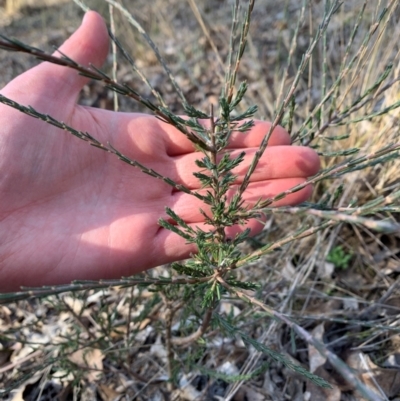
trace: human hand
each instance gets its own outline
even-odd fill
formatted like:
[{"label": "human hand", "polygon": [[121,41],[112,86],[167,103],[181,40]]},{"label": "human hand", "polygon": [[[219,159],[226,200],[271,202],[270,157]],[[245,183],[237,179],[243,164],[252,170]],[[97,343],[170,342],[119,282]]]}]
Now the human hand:
[{"label": "human hand", "polygon": [[[112,155],[94,148],[50,125],[25,115],[4,105],[0,105],[0,291],[16,290],[20,286],[33,286],[65,283],[75,279],[105,279],[130,275],[158,265],[185,258],[197,250],[193,245],[187,245],[184,239],[158,225],[158,218],[166,217],[165,206],[170,207],[190,225],[206,228],[198,209],[205,206],[192,196],[175,190],[162,181],[153,178],[122,162]],[[1,91],[3,95],[66,123],[75,128],[87,132],[104,143],[108,141],[125,155],[193,189],[201,191],[199,183],[192,173],[196,168],[194,161],[202,156],[194,150],[191,142],[173,127],[149,115],[114,112],[76,105],[78,94],[87,80],[75,71],[49,63],[43,63],[16,78]],[[318,156],[309,148],[290,146],[290,137],[283,128],[277,127],[244,195],[244,199],[250,204],[261,197],[268,198],[305,181],[306,177],[313,175],[319,170]],[[90,62],[97,66],[102,65],[108,50],[108,36],[104,22],[96,12],[88,12],[80,27],[59,50],[81,64],[86,65]],[[236,153],[246,150],[246,160],[234,171],[239,175],[238,184],[245,173],[262,139],[269,127],[269,123],[257,121],[250,133],[233,135],[229,147]],[[311,194],[311,185],[279,201],[273,206],[292,205],[305,201]],[[262,229],[262,223],[252,219],[248,224],[254,234]],[[230,227],[227,234],[231,235],[244,227]]]}]

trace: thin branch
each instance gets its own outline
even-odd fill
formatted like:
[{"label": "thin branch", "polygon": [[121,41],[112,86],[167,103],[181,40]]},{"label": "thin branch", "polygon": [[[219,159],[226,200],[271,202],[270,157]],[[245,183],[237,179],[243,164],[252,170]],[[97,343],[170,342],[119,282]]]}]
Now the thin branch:
[{"label": "thin branch", "polygon": [[112,5],[125,15],[130,24],[140,33],[149,45],[167,74],[175,90],[185,105],[187,102],[182,90],[179,86],[156,45],[155,44],[145,30],[125,7],[113,0],[104,0],[108,3]]},{"label": "thin branch", "polygon": [[128,287],[136,285],[154,285],[159,286],[168,285],[197,284],[206,282],[213,278],[210,276],[192,279],[188,278],[174,278],[170,279],[164,278],[152,279],[145,276],[141,278],[123,278],[115,280],[83,281],[75,281],[70,284],[32,288],[21,287],[22,290],[18,292],[0,294],[0,305],[18,301],[44,297],[51,295],[60,294],[66,292],[72,292],[93,289],[100,289],[118,286],[119,287]]},{"label": "thin branch", "polygon": [[[216,56],[218,63],[223,70],[225,68],[224,63],[221,58],[220,54],[214,42],[206,25],[199,9],[198,6],[194,0],[188,0],[190,6],[200,26],[210,45]],[[219,76],[222,83],[223,79],[223,78],[219,71],[216,72]]]},{"label": "thin branch", "polygon": [[213,309],[214,308],[208,308],[203,318],[202,323],[195,332],[185,337],[173,337],[171,340],[173,345],[179,346],[182,347],[186,347],[196,341],[202,336],[203,336],[207,329],[210,323],[212,315]]},{"label": "thin branch", "polygon": [[225,89],[225,94],[228,104],[231,103],[237,76],[241,60],[243,56],[246,46],[247,40],[247,36],[249,31],[251,19],[251,15],[254,8],[255,0],[249,0],[246,14],[242,28],[239,47],[237,52],[235,64],[232,71],[228,70],[226,77],[228,85],[226,91]]},{"label": "thin branch", "polygon": [[292,58],[297,48],[297,41],[300,28],[304,21],[304,17],[306,5],[307,0],[303,0],[302,8],[301,8],[299,16],[295,30],[293,35],[285,69],[281,81],[280,87],[277,98],[276,105],[281,104],[281,99],[283,95],[285,85],[289,76],[289,69],[291,65]]},{"label": "thin branch", "polygon": [[56,57],[41,50],[23,43],[15,39],[8,38],[0,34],[0,48],[9,51],[15,51],[30,54],[41,60],[73,69],[79,72],[80,74],[89,78],[103,82],[108,88],[115,92],[131,98],[145,106],[155,114],[159,118],[163,121],[174,126],[186,136],[194,143],[203,149],[210,150],[208,144],[196,132],[188,130],[182,122],[173,118],[173,114],[166,108],[153,104],[151,100],[142,96],[127,84],[119,84],[106,74],[92,65],[88,68],[79,64],[60,52],[61,57]]},{"label": "thin branch", "polygon": [[105,145],[88,133],[74,129],[63,122],[61,122],[46,114],[42,114],[31,107],[24,106],[0,94],[0,102],[18,110],[25,114],[41,120],[49,124],[66,131],[95,147],[115,155],[122,161],[137,168],[144,173],[153,177],[161,180],[178,190],[188,194],[192,195],[201,200],[204,201],[204,197],[198,193],[191,190],[182,184],[178,184],[170,178],[166,177],[152,169],[147,167],[135,160],[133,160],[126,156],[116,149],[110,144]]},{"label": "thin branch", "polygon": [[332,3],[331,7],[329,10],[324,16],[323,20],[312,42],[303,56],[303,57],[298,68],[292,84],[279,108],[270,128],[264,137],[257,151],[238,191],[238,196],[240,199],[250,182],[250,178],[257,166],[259,161],[261,158],[267,147],[268,143],[273,131],[280,122],[286,109],[290,102],[306,67],[317,44],[326,30],[333,15],[341,4],[341,3],[337,0]]},{"label": "thin branch", "polygon": [[[336,210],[323,210],[310,208],[306,206],[307,207],[293,207],[271,208],[260,209],[261,212],[300,215],[311,215],[326,219],[360,225],[362,225],[368,228],[381,232],[385,232],[389,233],[400,232],[400,224],[388,221],[382,221],[374,219],[370,219],[346,213],[341,213]],[[377,213],[380,211],[371,211],[369,213]],[[351,213],[352,209],[348,212]]]},{"label": "thin branch", "polygon": [[[112,45],[112,49],[113,63],[112,67],[113,79],[116,83],[117,81],[117,48],[115,43],[113,40]],[[109,4],[110,26],[110,32],[115,38],[115,28],[113,6]],[[114,100],[114,111],[118,111],[119,106],[118,103],[118,95],[115,91],[113,94]]]},{"label": "thin branch", "polygon": [[327,179],[334,178],[340,175],[368,167],[369,165],[373,165],[376,161],[383,162],[382,158],[391,154],[396,155],[396,152],[400,150],[400,142],[390,144],[378,150],[362,156],[360,156],[354,159],[347,160],[330,168],[320,171],[318,174],[302,183],[280,193],[273,197],[260,202],[255,208],[257,210],[268,206],[275,202],[284,198],[288,195],[298,191],[310,184],[314,184],[320,181]]},{"label": "thin branch", "polygon": [[345,381],[351,385],[370,401],[382,401],[381,398],[371,391],[365,384],[360,381],[349,367],[339,358],[333,353],[322,343],[316,339],[307,331],[284,315],[271,309],[261,301],[250,295],[236,288],[234,288],[228,284],[220,277],[218,277],[218,281],[231,293],[248,302],[259,307],[273,317],[285,323],[292,329],[304,340],[318,350],[319,353],[330,361],[331,365],[340,373]]},{"label": "thin branch", "polygon": [[114,45],[118,47],[119,50],[123,56],[129,63],[133,71],[137,74],[150,90],[161,105],[166,108],[167,106],[160,93],[152,86],[150,82],[142,72],[137,66],[130,55],[125,49],[120,42],[110,30],[109,35]]},{"label": "thin branch", "polygon": [[37,350],[21,358],[19,358],[9,363],[4,366],[0,367],[0,374],[2,374],[9,370],[13,369],[21,365],[31,359],[41,355],[43,352],[43,350]]},{"label": "thin branch", "polygon": [[244,266],[251,262],[259,259],[263,255],[270,253],[275,250],[280,248],[285,245],[296,240],[302,239],[315,234],[317,232],[327,228],[335,227],[335,226],[340,223],[329,219],[329,221],[308,228],[302,229],[285,237],[265,246],[250,254],[244,257],[236,264],[235,268],[239,268]]}]

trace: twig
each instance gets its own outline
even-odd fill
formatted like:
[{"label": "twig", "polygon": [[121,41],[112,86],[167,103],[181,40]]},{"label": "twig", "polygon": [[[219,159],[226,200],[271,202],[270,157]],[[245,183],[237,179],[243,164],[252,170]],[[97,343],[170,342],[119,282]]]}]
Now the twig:
[{"label": "twig", "polygon": [[[198,6],[194,0],[188,0],[190,6],[200,26],[210,45],[216,56],[218,62],[221,68],[224,69],[224,63],[221,58],[220,54],[212,38],[208,29],[205,24],[204,20],[198,7]],[[221,82],[223,81],[223,78],[219,71],[216,71],[220,78]]]},{"label": "twig", "polygon": [[29,354],[24,357],[18,359],[2,367],[0,367],[0,374],[2,374],[8,371],[9,370],[13,369],[18,366],[33,358],[34,358],[42,354],[44,352],[41,350],[37,350]]},{"label": "twig", "polygon": [[250,178],[256,168],[261,157],[265,151],[273,131],[280,122],[286,108],[290,102],[295,91],[296,90],[301,77],[306,67],[317,44],[328,26],[332,16],[341,3],[337,0],[334,0],[328,12],[326,13],[314,39],[306,51],[298,68],[292,84],[278,110],[269,130],[265,135],[248,169],[241,185],[238,191],[238,195],[240,198],[250,183]]},{"label": "twig", "polygon": [[160,294],[163,300],[166,309],[165,326],[165,338],[167,354],[167,363],[168,377],[169,379],[167,385],[168,391],[172,392],[175,388],[173,380],[174,370],[174,364],[175,360],[172,342],[172,328],[173,318],[176,310],[172,307],[172,303],[161,290]]},{"label": "twig", "polygon": [[340,175],[366,167],[368,163],[372,164],[377,159],[381,161],[380,158],[389,154],[396,152],[400,149],[400,142],[389,144],[382,148],[365,155],[352,159],[346,160],[339,164],[321,171],[318,174],[302,183],[280,193],[273,197],[260,202],[255,208],[257,210],[266,207],[275,202],[284,198],[288,195],[298,191],[310,184],[314,184],[325,179],[336,177]]},{"label": "twig", "polygon": [[72,292],[90,289],[98,289],[116,286],[149,285],[167,285],[196,284],[206,282],[213,278],[210,276],[192,279],[188,278],[171,278],[173,279],[162,278],[154,279],[146,277],[140,278],[123,278],[116,280],[83,281],[76,281],[71,284],[37,288],[26,288],[22,287],[22,291],[18,292],[0,294],[0,305],[23,300],[45,297],[51,295],[60,294],[64,292]]},{"label": "twig", "polygon": [[155,44],[144,29],[132,15],[127,9],[120,4],[113,0],[104,0],[108,3],[112,5],[125,15],[125,16],[130,23],[143,37],[152,49],[158,60],[164,69],[175,90],[185,105],[187,102],[182,90],[179,86],[156,45]]},{"label": "twig", "polygon": [[83,322],[81,318],[73,309],[63,298],[62,301],[62,302],[66,308],[73,316],[79,324],[84,330],[92,340],[96,340],[96,337]]},{"label": "twig", "polygon": [[[306,206],[307,207],[293,207],[271,208],[262,209],[261,212],[290,214],[299,215],[311,215],[326,219],[330,219],[336,221],[346,222],[352,224],[362,225],[368,228],[381,232],[388,232],[392,233],[396,232],[400,232],[400,224],[392,222],[366,218],[346,213],[341,213],[336,210],[322,210],[310,208]],[[380,210],[372,210],[367,213],[376,214]],[[349,212],[355,209],[350,209]]]},{"label": "twig", "polygon": [[39,119],[49,124],[66,131],[83,140],[88,142],[89,144],[102,150],[113,154],[126,163],[137,168],[144,173],[153,177],[161,180],[178,190],[194,196],[202,201],[206,200],[203,196],[196,192],[192,191],[182,184],[178,184],[170,178],[166,177],[152,169],[145,166],[139,162],[131,159],[120,152],[109,143],[106,145],[99,141],[87,132],[77,130],[69,126],[63,122],[59,121],[48,115],[40,113],[31,107],[26,107],[0,94],[0,102],[18,110],[26,114]]},{"label": "twig", "polygon": [[194,143],[203,149],[210,150],[204,139],[198,136],[197,133],[189,130],[166,108],[154,104],[148,99],[142,96],[127,84],[119,84],[106,74],[92,65],[88,68],[77,63],[67,56],[61,53],[62,57],[56,57],[41,50],[23,43],[15,39],[8,38],[0,34],[0,48],[9,51],[15,51],[30,54],[41,60],[49,62],[76,70],[82,75],[92,79],[100,81],[104,83],[106,87],[118,93],[131,98],[145,106],[163,121],[174,126],[186,136]]},{"label": "twig", "polygon": [[373,314],[375,310],[385,305],[386,302],[390,297],[400,286],[400,281],[395,281],[385,293],[381,296],[379,300],[375,302],[367,308],[365,310],[361,311],[358,317],[359,320],[363,320]]},{"label": "twig", "polygon": [[196,331],[188,336],[184,337],[172,337],[171,341],[173,345],[179,346],[182,347],[186,347],[200,338],[206,331],[208,327],[211,320],[213,309],[214,308],[208,308],[203,318],[202,323]]},{"label": "twig", "polygon": [[284,315],[271,309],[262,302],[252,296],[247,294],[242,291],[232,287],[225,282],[220,276],[218,280],[228,291],[245,300],[250,303],[259,307],[268,313],[272,317],[276,318],[288,325],[291,329],[295,330],[298,335],[309,344],[316,348],[320,354],[328,359],[332,365],[342,376],[347,382],[355,388],[365,397],[370,401],[382,401],[382,399],[373,392],[359,380],[348,366],[336,355],[327,349],[325,345],[316,339],[303,328],[292,321]]},{"label": "twig", "polygon": [[[231,103],[233,95],[237,75],[242,57],[246,46],[247,40],[247,36],[249,31],[252,12],[254,8],[255,0],[248,0],[248,7],[242,28],[240,39],[239,47],[237,52],[235,64],[232,71],[228,69],[226,76],[226,81],[225,94],[228,104]],[[230,64],[229,62],[228,67],[229,69]]]},{"label": "twig", "polygon": [[[112,52],[113,58],[112,73],[113,79],[116,83],[117,81],[117,48],[116,44],[113,40],[112,43]],[[114,16],[113,7],[110,3],[109,5],[110,25],[110,30],[111,34],[115,37],[115,29]],[[114,111],[118,111],[119,106],[118,105],[118,96],[116,92],[113,93],[114,103]]]}]

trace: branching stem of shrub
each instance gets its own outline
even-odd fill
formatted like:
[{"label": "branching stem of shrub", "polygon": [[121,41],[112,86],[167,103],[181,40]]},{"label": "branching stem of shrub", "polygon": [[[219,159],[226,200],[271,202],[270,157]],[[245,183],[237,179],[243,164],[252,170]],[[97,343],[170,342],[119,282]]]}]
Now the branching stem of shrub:
[{"label": "branching stem of shrub", "polygon": [[207,309],[203,318],[202,323],[196,331],[188,336],[184,337],[173,337],[171,341],[173,345],[174,345],[182,347],[186,347],[190,346],[193,342],[197,341],[200,337],[204,335],[206,331],[209,326],[211,320],[213,309],[211,307]]},{"label": "branching stem of shrub", "polygon": [[64,299],[62,300],[64,307],[69,311],[79,324],[84,330],[87,334],[92,340],[96,340],[96,337],[88,328],[83,322],[80,316],[75,312],[73,308],[68,305],[67,302],[66,303]]},{"label": "branching stem of shrub", "polygon": [[[210,45],[212,49],[215,54],[217,61],[221,69],[223,70],[225,65],[224,64],[221,57],[216,45],[210,34],[209,30],[206,25],[197,4],[196,4],[195,0],[188,0],[188,2],[200,26]],[[218,70],[217,73],[222,82],[223,78],[221,74]]]},{"label": "branching stem of shrub", "polygon": [[174,353],[172,343],[172,329],[173,319],[176,309],[172,307],[172,303],[162,291],[159,292],[163,300],[166,309],[165,326],[165,338],[167,354],[167,365],[168,375],[169,379],[167,385],[169,391],[172,392],[175,388],[173,379],[174,371]]},{"label": "branching stem of shrub", "polygon": [[268,143],[273,131],[281,121],[285,111],[291,101],[299,82],[316,46],[319,42],[323,34],[326,30],[332,16],[340,4],[338,0],[335,0],[325,15],[314,39],[305,53],[297,70],[296,74],[283,102],[279,107],[276,115],[268,131],[264,137],[255,155],[238,191],[238,195],[242,196],[244,192],[247,188],[250,182],[250,177],[254,172],[261,158],[267,147]]},{"label": "branching stem of shrub", "polygon": [[288,195],[298,191],[310,184],[314,184],[318,182],[329,178],[333,178],[350,170],[354,167],[354,169],[359,169],[360,164],[372,161],[381,157],[400,150],[400,142],[389,144],[383,148],[360,157],[353,159],[347,160],[331,168],[322,171],[313,177],[300,184],[280,193],[272,198],[267,199],[259,203],[253,211],[255,211],[270,206],[272,203],[284,198]]},{"label": "branching stem of shrub", "polygon": [[[387,26],[392,7],[399,0],[387,0],[389,4],[375,20],[352,58],[350,51],[366,7],[365,1],[349,40],[338,76],[329,88],[330,76],[327,69],[327,28],[332,16],[344,2],[337,0],[325,1],[325,11],[321,23],[313,37],[310,31],[309,45],[297,67],[292,83],[286,86],[296,53],[298,37],[308,1],[303,0],[298,23],[289,50],[287,69],[284,71],[272,124],[265,134],[231,202],[228,195],[237,178],[233,173],[236,166],[243,162],[245,153],[233,159],[229,149],[229,140],[232,132],[246,133],[252,126],[257,107],[253,105],[240,114],[237,107],[244,97],[248,86],[246,82],[236,85],[239,69],[246,45],[255,0],[247,0],[247,10],[239,30],[239,0],[234,3],[230,46],[221,96],[219,100],[219,115],[215,116],[212,104],[208,114],[188,104],[182,91],[155,44],[137,20],[122,6],[114,0],[105,0],[110,6],[118,9],[147,41],[166,73],[181,101],[181,105],[188,118],[184,119],[172,112],[115,37],[112,28],[110,34],[114,43],[113,52],[115,58],[117,48],[157,99],[154,103],[131,87],[106,74],[94,66],[84,67],[60,52],[61,57],[56,57],[13,39],[8,39],[0,35],[0,48],[30,54],[42,60],[73,69],[82,75],[101,82],[115,93],[131,98],[145,106],[160,120],[174,127],[187,137],[202,157],[195,162],[201,171],[193,173],[205,190],[203,195],[126,156],[109,144],[103,144],[88,133],[76,130],[64,123],[0,95],[0,102],[66,131],[100,149],[111,153],[126,163],[180,191],[195,197],[205,203],[211,212],[200,211],[208,228],[204,231],[185,220],[171,209],[166,208],[166,213],[176,224],[160,219],[160,225],[183,238],[186,242],[197,246],[198,252],[185,262],[173,263],[172,268],[185,277],[152,279],[147,277],[143,278],[80,282],[65,286],[30,289],[17,293],[0,295],[0,304],[70,291],[132,285],[125,342],[126,348],[130,346],[133,285],[150,286],[162,299],[156,298],[158,308],[165,307],[164,336],[167,355],[166,362],[169,379],[167,385],[170,392],[175,390],[178,362],[174,347],[194,347],[211,325],[234,337],[239,335],[247,345],[298,372],[319,385],[329,387],[327,382],[264,345],[265,337],[254,340],[247,330],[237,328],[235,320],[227,319],[216,312],[216,305],[227,292],[263,310],[275,323],[269,327],[270,332],[282,323],[315,348],[342,374],[345,379],[369,400],[376,400],[375,395],[361,383],[342,361],[286,315],[275,311],[254,296],[255,283],[235,278],[234,271],[289,243],[312,235],[319,231],[337,226],[342,222],[362,225],[377,230],[400,231],[400,225],[391,220],[376,221],[363,216],[400,210],[393,202],[400,198],[400,190],[360,206],[355,201],[346,207],[334,208],[338,196],[329,194],[317,204],[306,203],[298,207],[271,208],[272,204],[312,184],[391,160],[400,150],[400,142],[390,143],[365,155],[342,159],[304,182],[268,199],[261,200],[251,207],[245,208],[243,196],[249,185],[251,177],[267,147],[273,131],[284,120],[290,134],[295,120],[296,95],[305,71],[309,65],[308,110],[299,131],[292,136],[307,146],[318,137],[323,140],[343,139],[344,135],[329,138],[321,136],[330,127],[368,120],[388,113],[400,105],[399,101],[383,109],[373,109],[374,102],[399,80],[393,79],[388,83],[387,78],[392,71],[392,63],[387,66],[378,79],[345,107],[340,109],[342,102],[357,80],[356,72],[365,65],[372,36],[378,33],[378,39],[371,45],[376,49]],[[249,235],[248,229],[228,239],[225,232],[228,227],[245,223],[266,213],[286,213],[298,215],[311,215],[314,221],[308,225],[309,219],[302,222],[301,228],[264,246],[251,254],[243,256],[238,247]],[[312,58],[317,45],[322,42],[323,57],[321,99],[311,111]],[[184,317],[192,313],[197,317],[196,327],[190,326],[191,334],[184,337],[173,337],[172,326],[182,308]],[[221,66],[222,60],[194,0],[188,0]],[[352,156],[360,149],[352,148],[342,152],[318,153],[328,156]],[[372,109],[360,117],[351,115],[363,107]],[[341,85],[349,75],[350,85],[343,91]],[[70,312],[83,324],[72,308],[66,305]],[[210,125],[206,129],[200,120],[208,120]],[[89,336],[94,339],[89,330],[83,325]],[[193,296],[201,305],[195,303]],[[383,29],[379,30],[382,21]]]},{"label": "branching stem of shrub", "polygon": [[[130,344],[131,326],[132,310],[135,303],[136,305],[136,298],[133,297],[134,290],[135,286],[132,286],[130,290],[129,302],[129,306],[127,319],[126,326],[126,348],[128,349],[130,348]],[[131,358],[131,353],[127,352],[127,362],[130,366],[132,357]]]},{"label": "branching stem of shrub", "polygon": [[335,226],[340,223],[330,220],[315,226],[311,227],[298,233],[292,234],[265,246],[256,251],[240,260],[237,264],[235,268],[239,268],[245,265],[251,261],[256,260],[260,257],[277,249],[293,241],[308,237],[316,233],[321,230]]},{"label": "branching stem of shrub", "polygon": [[332,365],[352,387],[357,389],[360,393],[370,401],[380,401],[382,400],[364,384],[360,381],[348,366],[335,354],[328,350],[325,345],[312,336],[312,335],[286,316],[270,308],[261,301],[250,295],[236,288],[234,288],[225,282],[222,277],[217,277],[218,282],[232,294],[243,300],[259,307],[266,312],[272,317],[277,319],[285,324],[292,329],[304,340],[309,344],[318,350],[320,354],[329,360]]},{"label": "branching stem of shrub", "polygon": [[135,160],[133,160],[123,154],[109,143],[106,145],[102,143],[88,133],[74,129],[63,122],[57,120],[46,114],[42,114],[31,107],[24,106],[0,94],[0,102],[16,109],[26,114],[39,119],[56,127],[66,131],[75,136],[89,143],[89,144],[102,150],[113,154],[126,163],[137,168],[146,174],[159,179],[178,190],[194,196],[203,201],[204,201],[204,197],[196,192],[191,190],[185,186],[177,183],[152,169],[147,167]]},{"label": "branching stem of shrub", "polygon": [[118,93],[131,98],[145,106],[163,121],[173,125],[185,135],[194,143],[202,148],[209,150],[203,139],[197,137],[195,132],[190,131],[182,124],[171,119],[171,116],[162,111],[162,108],[155,105],[148,99],[142,96],[132,88],[125,84],[118,83],[95,67],[87,68],[77,63],[64,54],[60,57],[56,57],[36,48],[21,43],[21,42],[7,38],[0,34],[0,46],[1,49],[30,54],[41,60],[50,62],[54,64],[74,69],[82,75],[95,80],[103,82],[108,88]]},{"label": "branching stem of shrub", "polygon": [[34,288],[23,288],[20,292],[0,294],[0,305],[21,300],[25,300],[59,294],[66,292],[72,292],[93,289],[101,289],[116,286],[154,285],[156,286],[169,285],[179,285],[186,284],[191,285],[198,284],[210,281],[214,276],[205,276],[207,277],[191,278],[190,277],[182,278],[162,279],[164,278],[152,279],[147,277],[141,278],[123,278],[116,280],[83,281],[76,281],[71,284]]},{"label": "branching stem of shrub", "polygon": [[231,103],[234,92],[237,74],[238,73],[241,60],[247,43],[247,36],[249,31],[251,19],[251,15],[254,7],[255,0],[248,0],[248,7],[240,39],[239,50],[238,48],[237,55],[235,65],[232,72],[228,70],[228,74],[229,79],[227,80],[228,86],[226,92],[225,90],[225,95],[228,103]]}]

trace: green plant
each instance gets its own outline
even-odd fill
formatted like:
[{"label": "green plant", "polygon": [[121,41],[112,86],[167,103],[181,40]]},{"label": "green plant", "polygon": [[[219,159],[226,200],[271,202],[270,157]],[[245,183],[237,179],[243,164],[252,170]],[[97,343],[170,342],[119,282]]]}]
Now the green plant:
[{"label": "green plant", "polygon": [[[327,233],[344,222],[380,231],[394,232],[399,230],[399,226],[389,213],[398,212],[399,187],[392,188],[390,192],[363,203],[353,199],[343,205],[346,198],[335,184],[343,176],[349,177],[361,170],[366,170],[397,159],[400,144],[394,140],[372,150],[368,147],[340,145],[351,138],[347,132],[359,123],[380,118],[391,113],[400,105],[398,101],[375,108],[397,81],[393,65],[398,58],[397,54],[391,55],[387,66],[373,75],[372,82],[358,83],[358,75],[378,46],[398,2],[392,1],[378,10],[369,29],[358,47],[353,49],[366,8],[365,2],[347,39],[339,71],[329,71],[327,56],[330,23],[341,7],[340,1],[326,1],[324,12],[316,29],[311,29],[312,37],[304,50],[298,49],[297,39],[304,23],[309,4],[304,0],[293,35],[275,104],[269,106],[273,122],[262,142],[241,185],[231,198],[227,194],[236,177],[231,171],[243,161],[243,153],[232,159],[225,150],[234,129],[246,133],[251,127],[257,108],[247,104],[248,84],[244,81],[238,84],[239,69],[247,42],[254,2],[250,0],[240,25],[239,1],[235,3],[227,65],[218,104],[204,110],[187,102],[185,95],[154,44],[137,20],[117,2],[107,0],[144,36],[164,68],[181,101],[181,107],[188,118],[184,119],[172,110],[146,79],[156,101],[146,98],[133,88],[115,81],[108,73],[79,66],[66,56],[56,58],[25,44],[2,37],[0,47],[7,50],[24,52],[74,69],[91,78],[102,82],[115,92],[138,101],[161,119],[179,129],[204,156],[195,162],[201,171],[194,174],[208,191],[204,194],[178,184],[168,177],[128,158],[119,150],[48,116],[0,96],[1,102],[65,130],[96,147],[111,153],[147,174],[162,180],[177,190],[186,192],[205,203],[211,212],[204,212],[205,221],[213,228],[209,231],[193,228],[171,209],[166,210],[169,220],[161,219],[159,224],[198,246],[198,253],[183,263],[173,263],[167,277],[158,277],[152,274],[112,281],[75,283],[57,288],[46,288],[1,295],[1,303],[81,290],[85,291],[114,286],[139,287],[139,293],[124,301],[137,304],[146,288],[155,294],[143,304],[146,312],[162,303],[166,310],[163,327],[167,352],[168,387],[171,392],[178,386],[178,370],[186,364],[187,371],[197,369],[202,359],[197,355],[208,339],[207,333],[223,332],[224,337],[241,340],[247,346],[300,373],[324,387],[328,383],[264,344],[262,334],[255,340],[246,330],[246,317],[218,314],[219,303],[232,297],[263,310],[269,319],[265,333],[272,332],[280,324],[285,324],[298,336],[319,350],[344,377],[372,400],[371,392],[322,344],[286,315],[263,302],[262,289],[254,279],[241,279],[239,271],[263,257],[286,247],[286,252],[291,252],[290,243],[318,233]],[[279,124],[286,126],[295,142],[314,147],[324,158],[325,164],[321,172],[304,183],[269,199],[262,199],[250,208],[243,207],[243,197],[273,130]],[[250,233],[246,230],[232,238],[226,238],[225,228],[259,217],[263,214],[300,216],[299,225],[279,238],[269,239],[257,250],[247,253],[241,248]],[[104,309],[106,318],[100,322],[102,336],[82,345],[82,312],[74,314],[79,323],[69,335],[62,353],[64,357],[89,344],[109,351],[110,358],[122,358],[121,354],[130,347],[139,329],[131,327],[131,313],[128,318],[126,341],[123,347],[115,347],[111,340],[113,331],[112,308],[108,304]],[[312,183],[319,189],[327,182],[332,182],[319,201],[295,207],[271,208],[272,203]],[[234,376],[235,383],[252,378],[269,365],[263,365],[248,373]],[[314,70],[320,67],[320,96],[315,100],[313,90]],[[338,251],[328,257],[336,260],[342,269],[346,267],[348,256]],[[297,113],[303,92],[307,98],[307,115]],[[132,61],[118,40],[111,34],[115,44],[130,63]],[[176,347],[190,350],[178,358],[173,354]],[[173,322],[180,321],[179,336],[173,336]],[[321,54],[322,64],[318,66],[315,60],[318,50]],[[348,98],[348,92],[355,86],[356,97]],[[40,368],[57,362],[51,357]],[[220,374],[207,369],[207,374],[219,378]],[[210,120],[209,128],[205,128],[202,119]],[[146,316],[145,312],[137,318],[139,323]],[[131,63],[132,68],[144,77],[137,67]],[[256,313],[249,307],[249,314]]]},{"label": "green plant", "polygon": [[349,263],[352,258],[352,253],[349,253],[344,250],[342,246],[336,246],[329,252],[326,260],[329,262],[334,264],[336,268],[342,269],[346,269],[349,267]]}]

